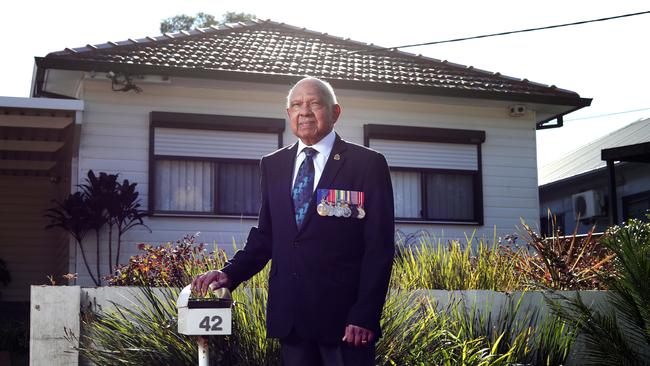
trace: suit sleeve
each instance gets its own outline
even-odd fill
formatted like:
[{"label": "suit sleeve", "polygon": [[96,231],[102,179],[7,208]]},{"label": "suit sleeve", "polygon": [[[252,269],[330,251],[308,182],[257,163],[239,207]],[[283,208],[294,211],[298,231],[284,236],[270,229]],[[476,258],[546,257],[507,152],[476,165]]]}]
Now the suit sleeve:
[{"label": "suit sleeve", "polygon": [[266,264],[270,260],[272,252],[272,245],[271,218],[268,199],[268,189],[266,183],[267,176],[265,166],[265,160],[263,157],[260,163],[261,181],[261,195],[262,201],[259,216],[258,226],[251,228],[244,248],[236,252],[233,257],[222,270],[227,274],[231,283],[230,290],[234,290],[242,282],[247,280],[260,271]]},{"label": "suit sleeve", "polygon": [[394,255],[394,211],[393,194],[390,174],[387,163],[383,155],[377,153],[368,168],[364,180],[364,208],[366,212],[366,221],[364,225],[364,253],[361,264],[359,290],[357,300],[351,309],[348,316],[348,323],[366,328],[374,331],[378,334],[381,315],[389,283]]}]

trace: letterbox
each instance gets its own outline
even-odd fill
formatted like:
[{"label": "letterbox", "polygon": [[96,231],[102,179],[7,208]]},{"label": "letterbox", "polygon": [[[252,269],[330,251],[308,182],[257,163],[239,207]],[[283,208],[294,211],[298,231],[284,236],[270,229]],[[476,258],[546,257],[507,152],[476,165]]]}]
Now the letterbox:
[{"label": "letterbox", "polygon": [[233,302],[229,290],[225,288],[218,289],[215,293],[218,298],[191,298],[191,286],[187,285],[180,293],[177,300],[178,320],[178,332],[187,335],[230,335],[232,322],[232,306]]}]

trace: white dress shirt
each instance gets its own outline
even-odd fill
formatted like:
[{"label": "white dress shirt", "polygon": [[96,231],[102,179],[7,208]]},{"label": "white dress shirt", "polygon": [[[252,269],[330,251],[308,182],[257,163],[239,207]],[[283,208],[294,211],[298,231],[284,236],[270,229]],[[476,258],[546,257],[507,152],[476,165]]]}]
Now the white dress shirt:
[{"label": "white dress shirt", "polygon": [[314,149],[318,152],[313,159],[315,171],[313,189],[315,191],[327,161],[332,150],[336,135],[333,129],[332,131],[317,143],[311,146],[305,145],[299,138],[298,143],[297,156],[296,158],[293,172],[292,187],[295,182],[298,170],[302,162],[305,160],[306,156],[302,150],[306,147],[310,147]]}]

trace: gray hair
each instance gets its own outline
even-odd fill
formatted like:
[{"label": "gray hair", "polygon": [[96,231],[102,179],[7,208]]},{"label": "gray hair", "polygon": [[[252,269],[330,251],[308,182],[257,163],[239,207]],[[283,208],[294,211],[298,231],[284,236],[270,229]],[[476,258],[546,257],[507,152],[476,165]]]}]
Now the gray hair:
[{"label": "gray hair", "polygon": [[328,103],[332,106],[338,103],[336,95],[333,88],[330,83],[321,79],[314,77],[309,76],[302,79],[297,82],[293,86],[289,91],[287,95],[287,109],[290,105],[290,99],[293,92],[296,87],[300,84],[304,82],[310,81],[314,82],[324,95]]}]

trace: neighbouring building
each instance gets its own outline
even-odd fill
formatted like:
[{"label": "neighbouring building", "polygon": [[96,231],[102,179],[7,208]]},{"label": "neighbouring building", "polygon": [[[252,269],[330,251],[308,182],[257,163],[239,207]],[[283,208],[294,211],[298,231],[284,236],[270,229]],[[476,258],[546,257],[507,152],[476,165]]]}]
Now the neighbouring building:
[{"label": "neighbouring building", "polygon": [[577,228],[577,233],[584,234],[594,227],[596,232],[603,232],[608,226],[633,218],[647,220],[646,214],[650,208],[650,118],[635,122],[598,139],[541,168],[539,189],[541,226],[546,233],[550,233],[552,224],[548,217],[549,210],[556,219],[556,223],[565,234],[572,234]]}]

